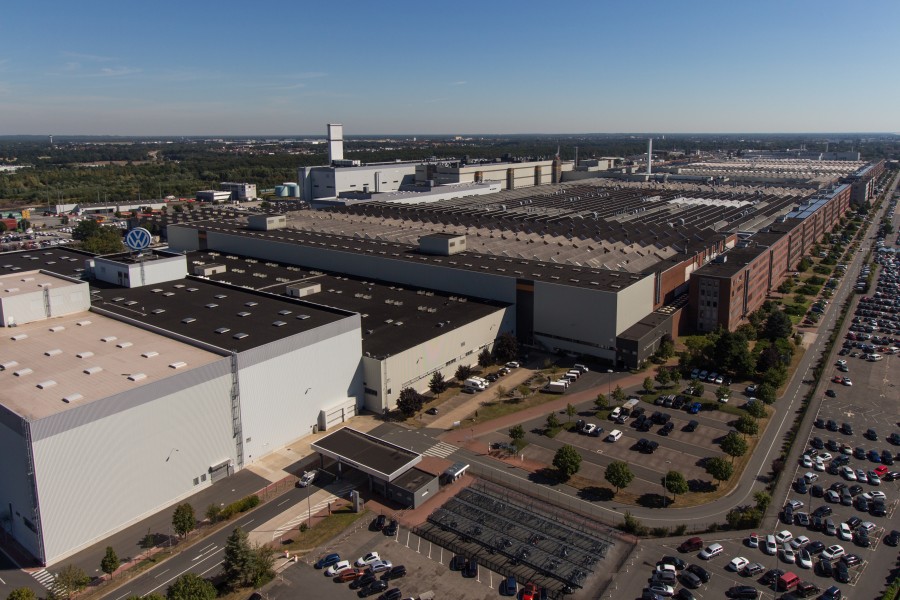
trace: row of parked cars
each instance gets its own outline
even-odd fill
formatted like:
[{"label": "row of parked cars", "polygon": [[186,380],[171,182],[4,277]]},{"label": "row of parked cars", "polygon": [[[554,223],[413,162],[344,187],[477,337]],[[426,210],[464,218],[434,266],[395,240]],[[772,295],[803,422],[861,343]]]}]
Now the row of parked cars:
[{"label": "row of parked cars", "polygon": [[369,552],[353,562],[341,558],[339,554],[335,553],[328,554],[320,558],[314,565],[316,569],[324,569],[325,576],[333,578],[336,583],[350,583],[350,589],[356,590],[358,597],[364,598],[379,594],[379,600],[400,600],[402,593],[398,587],[389,589],[391,581],[407,576],[406,566],[400,565],[394,565],[388,560],[383,559],[378,552]]}]

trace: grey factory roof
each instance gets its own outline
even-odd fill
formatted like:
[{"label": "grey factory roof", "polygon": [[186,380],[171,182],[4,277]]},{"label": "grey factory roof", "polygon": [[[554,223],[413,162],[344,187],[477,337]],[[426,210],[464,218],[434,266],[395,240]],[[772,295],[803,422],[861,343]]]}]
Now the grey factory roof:
[{"label": "grey factory roof", "polygon": [[9,252],[0,254],[0,275],[12,274],[24,271],[44,270],[71,277],[80,278],[85,269],[85,260],[92,258],[96,255],[61,247]]},{"label": "grey factory roof", "polygon": [[419,253],[417,245],[408,243],[386,242],[347,235],[329,234],[288,229],[260,232],[248,230],[243,222],[207,220],[181,224],[186,227],[260,239],[269,239],[276,242],[303,245],[318,248],[330,248],[340,251],[362,254],[380,255],[387,259],[407,261],[495,275],[605,291],[615,293],[641,280],[644,276],[631,273],[512,257],[487,255],[474,252],[464,252],[448,257],[435,256]]},{"label": "grey factory roof", "polygon": [[363,333],[362,350],[374,357],[397,354],[402,351],[433,339],[437,335],[462,326],[505,308],[507,304],[368,279],[324,272],[308,268],[212,251],[188,252],[187,259],[192,268],[201,264],[220,264],[226,267],[226,272],[207,276],[209,280],[255,289],[274,294],[284,294],[288,285],[321,285],[321,291],[304,297],[304,301],[360,313]]},{"label": "grey factory roof", "polygon": [[93,282],[98,288],[92,290],[92,309],[106,311],[225,350],[244,351],[349,317],[350,313],[324,307],[319,307],[288,298],[189,278],[161,284],[129,289]]},{"label": "grey factory roof", "polygon": [[423,458],[419,454],[376,437],[348,427],[344,427],[318,440],[311,445],[312,449],[325,455],[385,480],[391,480],[418,463]]}]

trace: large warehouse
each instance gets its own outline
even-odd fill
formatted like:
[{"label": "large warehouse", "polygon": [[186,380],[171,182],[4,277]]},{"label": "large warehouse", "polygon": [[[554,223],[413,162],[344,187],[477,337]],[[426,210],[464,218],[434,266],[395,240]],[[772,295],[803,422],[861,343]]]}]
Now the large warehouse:
[{"label": "large warehouse", "polygon": [[185,278],[138,288],[102,287],[89,290],[87,283],[68,277],[80,256],[64,250],[6,254],[0,270],[1,300],[8,339],[0,348],[0,453],[0,501],[5,529],[43,564],[51,564],[187,496],[301,436],[354,415],[363,398],[360,315],[266,293]]}]

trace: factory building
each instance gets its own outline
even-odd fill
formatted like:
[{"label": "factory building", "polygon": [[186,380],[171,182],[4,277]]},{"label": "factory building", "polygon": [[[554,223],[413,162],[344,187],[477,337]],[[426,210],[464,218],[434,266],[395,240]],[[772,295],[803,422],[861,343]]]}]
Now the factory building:
[{"label": "factory building", "polygon": [[293,299],[190,278],[129,288],[97,282],[89,292],[87,283],[72,278],[84,256],[56,248],[53,252],[7,254],[0,270],[0,301],[9,339],[0,349],[0,485],[3,528],[42,563],[50,565],[238,470],[299,437],[349,418],[361,407],[363,396],[360,315]]},{"label": "factory building", "polygon": [[222,190],[231,192],[231,200],[236,201],[246,201],[254,199],[257,195],[257,188],[256,184],[232,182],[221,182],[220,187]]}]

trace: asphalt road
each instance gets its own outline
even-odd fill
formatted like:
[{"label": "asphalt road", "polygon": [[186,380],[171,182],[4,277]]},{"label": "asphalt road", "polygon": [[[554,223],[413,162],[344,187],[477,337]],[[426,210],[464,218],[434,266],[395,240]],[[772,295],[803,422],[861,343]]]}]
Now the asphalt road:
[{"label": "asphalt road", "polygon": [[320,488],[313,485],[306,488],[294,488],[281,496],[277,502],[271,502],[263,505],[246,516],[236,520],[233,525],[225,528],[197,543],[189,550],[181,552],[162,564],[144,573],[104,597],[117,600],[133,595],[143,596],[154,592],[164,595],[169,585],[182,574],[193,573],[206,577],[214,577],[221,567],[226,540],[235,528],[240,527],[248,532],[253,529],[253,525],[263,523],[301,502]]},{"label": "asphalt road", "polygon": [[0,553],[0,597],[5,598],[9,595],[12,590],[23,587],[28,588],[40,593],[44,592],[36,580],[26,573],[18,569],[4,554]]}]

